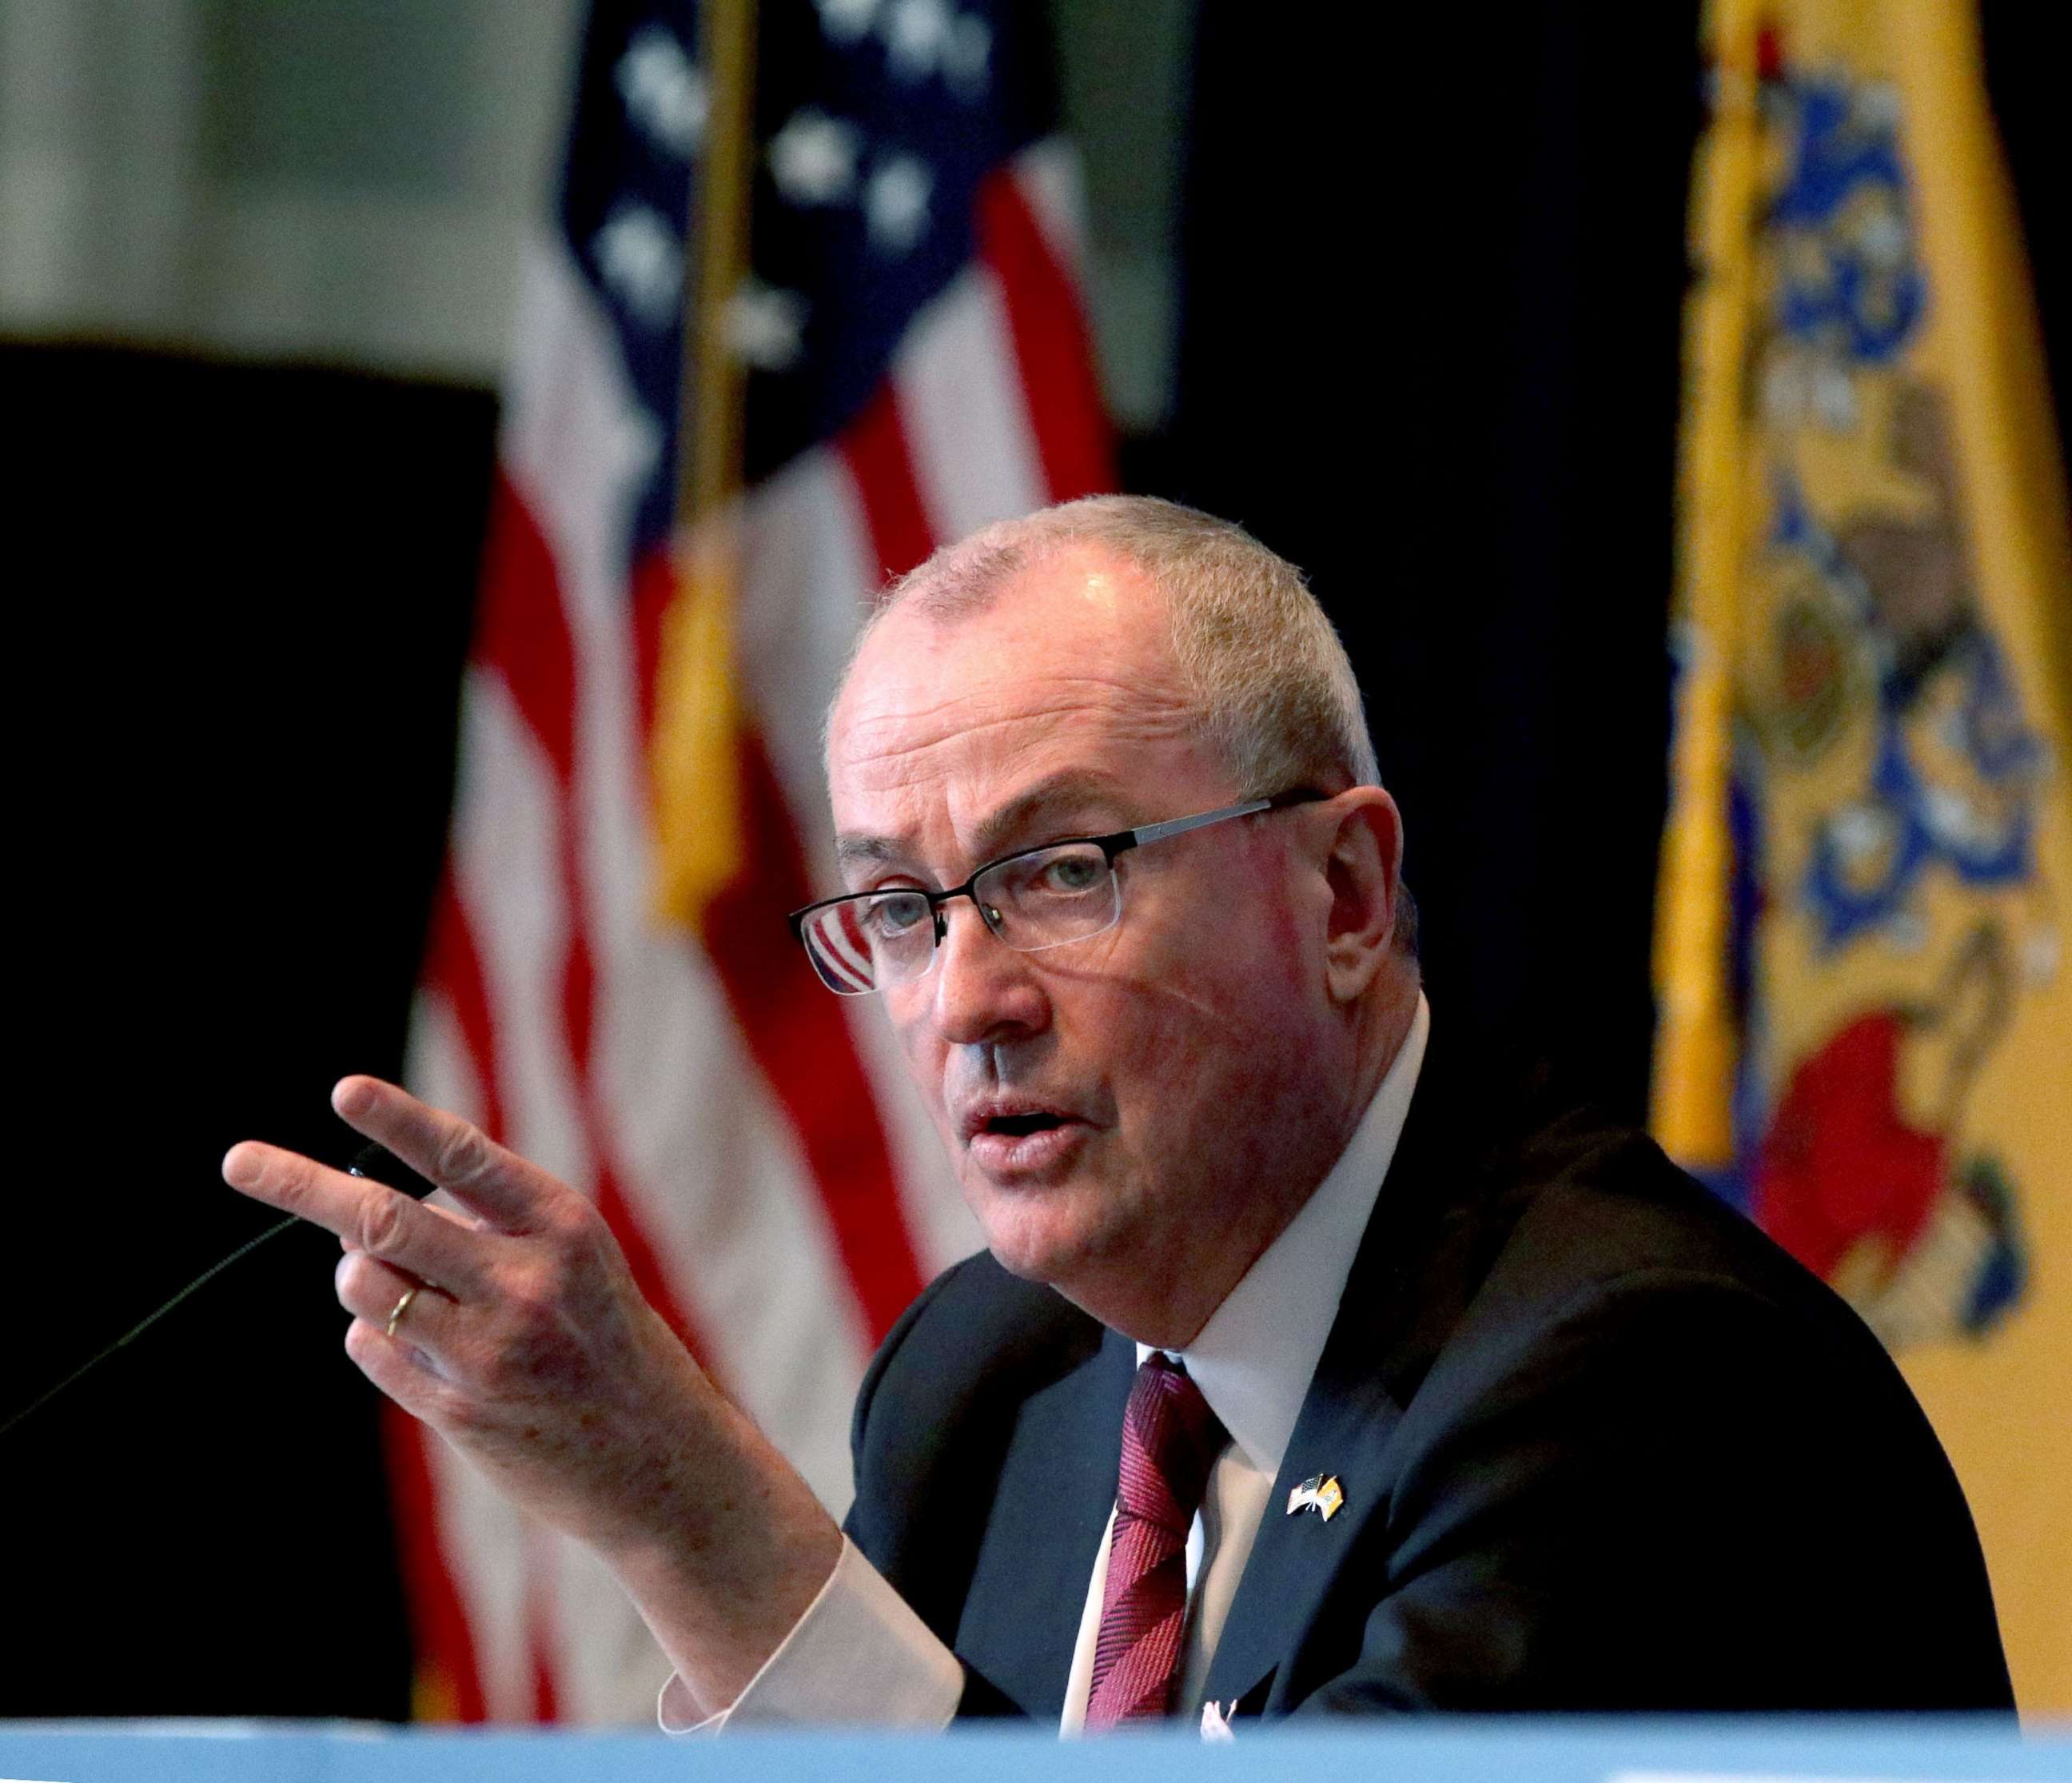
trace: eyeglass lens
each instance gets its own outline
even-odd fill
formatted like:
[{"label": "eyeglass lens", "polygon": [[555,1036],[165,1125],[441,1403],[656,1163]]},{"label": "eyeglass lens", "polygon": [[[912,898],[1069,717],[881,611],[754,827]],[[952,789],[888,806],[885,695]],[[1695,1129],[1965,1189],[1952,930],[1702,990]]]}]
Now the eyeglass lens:
[{"label": "eyeglass lens", "polygon": [[[1119,886],[1109,859],[1097,844],[1071,843],[1012,857],[976,876],[970,892],[988,926],[1005,944],[1019,951],[1034,951],[1096,935],[1113,924],[1120,915]],[[895,890],[837,902],[814,913],[804,925],[811,955],[822,980],[838,993],[855,994],[919,977],[930,967],[935,944],[935,928],[927,896],[917,891]]]}]

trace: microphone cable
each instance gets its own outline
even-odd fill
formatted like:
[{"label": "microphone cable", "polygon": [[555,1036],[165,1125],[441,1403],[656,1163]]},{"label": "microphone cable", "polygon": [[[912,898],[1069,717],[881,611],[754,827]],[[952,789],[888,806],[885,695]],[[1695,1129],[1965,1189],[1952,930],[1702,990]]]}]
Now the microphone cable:
[{"label": "microphone cable", "polygon": [[[84,1361],[0,1424],[0,1440],[114,1355],[126,1348],[207,1285],[263,1245],[303,1221],[302,1216],[289,1214],[258,1233],[192,1279],[134,1325]],[[393,1187],[422,1201],[436,1187],[380,1143],[368,1143],[354,1157],[346,1173]]]}]

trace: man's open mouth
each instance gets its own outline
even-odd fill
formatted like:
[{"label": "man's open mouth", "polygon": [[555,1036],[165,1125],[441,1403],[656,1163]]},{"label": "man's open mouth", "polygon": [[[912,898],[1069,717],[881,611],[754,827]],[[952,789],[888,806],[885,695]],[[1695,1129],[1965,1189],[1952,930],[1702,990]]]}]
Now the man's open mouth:
[{"label": "man's open mouth", "polygon": [[990,1102],[982,1101],[967,1110],[962,1122],[966,1143],[975,1161],[988,1173],[1000,1178],[1043,1176],[1074,1155],[1089,1130],[1086,1121],[1061,1109],[1025,1104],[1018,1097],[1001,1097]]},{"label": "man's open mouth", "polygon": [[1013,1137],[1020,1137],[1056,1127],[1064,1123],[1066,1118],[1052,1111],[1032,1111],[1028,1113],[993,1117],[986,1121],[980,1130]]}]

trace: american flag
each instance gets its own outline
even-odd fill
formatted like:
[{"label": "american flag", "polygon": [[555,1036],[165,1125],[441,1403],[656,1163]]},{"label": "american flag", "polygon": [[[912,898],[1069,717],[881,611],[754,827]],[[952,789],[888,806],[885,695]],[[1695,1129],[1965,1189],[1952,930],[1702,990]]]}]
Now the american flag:
[{"label": "american flag", "polygon": [[[413,1020],[410,1083],[594,1196],[617,1229],[645,1293],[836,1509],[848,1499],[847,1410],[868,1353],[929,1275],[977,1242],[877,1015],[819,988],[782,918],[820,889],[817,863],[831,860],[818,727],[862,612],[886,579],[981,523],[1111,485],[1108,447],[1076,294],[1074,163],[1051,128],[1041,9],[1000,0],[764,0],[756,36],[748,262],[726,294],[723,340],[746,368],[727,749],[734,783],[707,789],[739,821],[725,883],[689,924],[656,916],[661,854],[650,753],[668,707],[664,640],[681,591],[672,568],[679,464],[696,418],[682,414],[684,236],[722,108],[701,52],[699,6],[597,0],[586,31],[557,213],[527,248],[476,632],[465,685],[457,805]],[[431,1433],[397,1414],[388,1432],[424,1715],[504,1721],[645,1719],[667,1667],[610,1580],[575,1546],[528,1526]]]}]

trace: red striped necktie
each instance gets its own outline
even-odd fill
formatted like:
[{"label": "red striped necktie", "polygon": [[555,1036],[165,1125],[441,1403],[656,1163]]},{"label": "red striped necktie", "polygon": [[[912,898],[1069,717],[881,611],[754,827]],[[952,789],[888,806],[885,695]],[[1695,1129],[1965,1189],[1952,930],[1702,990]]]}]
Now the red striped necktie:
[{"label": "red striped necktie", "polygon": [[1184,1368],[1155,1350],[1141,1365],[1125,1410],[1117,1496],[1085,1725],[1088,1731],[1103,1730],[1124,1722],[1161,1717],[1170,1713],[1182,1666],[1186,1611],[1186,1543],[1214,1460],[1226,1441],[1226,1433]]}]

